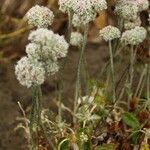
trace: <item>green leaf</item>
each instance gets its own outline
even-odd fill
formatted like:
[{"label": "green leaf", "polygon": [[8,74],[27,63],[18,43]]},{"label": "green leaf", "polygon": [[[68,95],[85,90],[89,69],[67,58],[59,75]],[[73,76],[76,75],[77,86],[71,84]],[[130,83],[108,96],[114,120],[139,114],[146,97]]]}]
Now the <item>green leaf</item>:
[{"label": "green leaf", "polygon": [[122,117],[124,123],[129,126],[133,128],[134,129],[139,129],[140,128],[140,124],[138,120],[132,113],[126,112],[125,112]]},{"label": "green leaf", "polygon": [[102,145],[101,145],[97,147],[96,146],[96,150],[116,150],[117,146],[118,145],[112,144],[104,144]]},{"label": "green leaf", "polygon": [[69,140],[68,139],[64,139],[59,143],[58,148],[58,150],[70,150],[69,144]]}]

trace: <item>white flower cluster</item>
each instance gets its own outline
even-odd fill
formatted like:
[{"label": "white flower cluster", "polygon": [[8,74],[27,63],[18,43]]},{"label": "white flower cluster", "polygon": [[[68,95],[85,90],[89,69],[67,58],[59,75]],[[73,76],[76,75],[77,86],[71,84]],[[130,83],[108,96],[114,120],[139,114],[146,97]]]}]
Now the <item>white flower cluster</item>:
[{"label": "white flower cluster", "polygon": [[32,56],[32,57],[44,60],[50,59],[54,61],[56,61],[60,58],[62,58],[66,56],[67,55],[67,51],[69,46],[65,39],[64,40],[64,36],[61,36],[57,34],[54,34],[53,31],[43,28],[41,28],[31,32],[28,39],[33,43],[31,44],[29,44],[26,49],[26,51],[29,57]]},{"label": "white flower cluster", "polygon": [[[60,10],[64,12],[66,12],[68,9],[72,11],[74,14],[73,21],[74,19],[73,23],[73,25],[75,21],[75,27],[76,26],[78,26],[82,24],[86,24],[95,19],[96,15],[98,12],[107,8],[107,5],[106,0],[67,0],[69,1],[65,0],[59,0]],[[76,22],[79,22],[79,24],[77,23]]]},{"label": "white flower cluster", "polygon": [[101,37],[106,41],[111,41],[112,40],[120,37],[121,33],[119,29],[113,26],[110,25],[105,27],[101,30],[100,29],[99,35],[100,33],[100,37]]},{"label": "white flower cluster", "polygon": [[33,61],[31,60],[27,57],[24,57],[20,60],[19,60],[15,68],[15,73],[21,85],[22,84],[23,86],[27,86],[28,88],[32,86],[33,85],[40,85],[44,82],[45,78],[45,71],[41,63],[37,61]]},{"label": "white flower cluster", "polygon": [[37,5],[33,7],[27,12],[26,17],[28,21],[29,24],[39,28],[42,27],[44,28],[47,27],[53,23],[54,15],[52,11],[46,7]]},{"label": "white flower cluster", "polygon": [[141,26],[141,20],[139,16],[137,19],[133,21],[125,20],[124,23],[124,27],[127,31],[128,30],[135,28],[137,26]]},{"label": "white flower cluster", "polygon": [[83,37],[81,33],[77,32],[72,32],[71,35],[70,44],[74,46],[81,46],[82,40],[83,42]]},{"label": "white flower cluster", "polygon": [[125,44],[133,45],[137,45],[144,41],[147,35],[147,32],[145,28],[141,27],[135,27],[134,29],[128,30],[127,30],[122,34],[121,41],[122,42]]},{"label": "white flower cluster", "polygon": [[140,11],[147,10],[149,7],[149,0],[137,0],[136,2],[138,6],[139,10]]},{"label": "white flower cluster", "polygon": [[117,14],[124,18],[124,19],[131,20],[135,20],[138,16],[138,15],[141,11],[146,10],[149,8],[149,1],[147,0],[118,0],[116,6],[115,10]]},{"label": "white flower cluster", "polygon": [[29,36],[29,40],[32,41],[26,47],[26,52],[28,57],[24,57],[20,60],[16,66],[16,74],[17,78],[21,84],[25,86],[30,87],[34,84],[35,84],[39,85],[43,83],[46,75],[52,75],[59,71],[58,59],[61,58],[65,57],[67,55],[67,51],[69,46],[67,42],[65,41],[64,37],[57,34],[55,34],[50,30],[43,28],[39,28],[36,30],[31,32]]},{"label": "white flower cluster", "polygon": [[124,19],[129,20],[135,20],[137,18],[138,14],[138,5],[137,4],[132,2],[133,1],[126,0],[128,1],[122,1],[124,0],[120,1],[116,4],[115,11],[118,15]]},{"label": "white flower cluster", "polygon": [[60,0],[58,1],[59,5],[59,9],[63,12],[66,13],[71,10],[72,10],[73,2],[75,0]]}]

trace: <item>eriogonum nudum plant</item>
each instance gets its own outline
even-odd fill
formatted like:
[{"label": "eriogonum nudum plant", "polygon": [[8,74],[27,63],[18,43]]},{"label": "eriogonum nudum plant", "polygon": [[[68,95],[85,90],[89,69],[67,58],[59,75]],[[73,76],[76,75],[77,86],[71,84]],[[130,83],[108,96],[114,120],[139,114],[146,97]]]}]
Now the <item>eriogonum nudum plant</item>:
[{"label": "eriogonum nudum plant", "polygon": [[70,44],[74,46],[81,46],[81,44],[83,41],[83,35],[81,33],[77,32],[72,32],[71,35]]},{"label": "eriogonum nudum plant", "polygon": [[37,61],[33,61],[31,60],[27,57],[22,57],[24,58],[20,59],[15,67],[15,73],[17,77],[17,78],[22,85],[28,87],[28,88],[34,85],[40,85],[44,82],[45,78],[45,71],[41,63]]},{"label": "eriogonum nudum plant", "polygon": [[47,27],[53,23],[54,15],[52,11],[48,8],[43,6],[41,6],[37,5],[33,7],[27,12],[26,17],[28,21],[29,24],[39,28],[41,27],[45,27],[43,28]]},{"label": "eriogonum nudum plant", "polygon": [[106,41],[111,41],[112,40],[120,37],[121,33],[119,29],[113,26],[110,25],[105,27],[101,30],[100,30],[99,34],[100,32],[100,37],[101,37]]},{"label": "eriogonum nudum plant", "polygon": [[122,35],[121,40],[124,44],[135,45],[137,45],[143,42],[145,39],[147,35],[147,32],[145,28],[141,27],[136,27],[133,29],[125,31]]}]

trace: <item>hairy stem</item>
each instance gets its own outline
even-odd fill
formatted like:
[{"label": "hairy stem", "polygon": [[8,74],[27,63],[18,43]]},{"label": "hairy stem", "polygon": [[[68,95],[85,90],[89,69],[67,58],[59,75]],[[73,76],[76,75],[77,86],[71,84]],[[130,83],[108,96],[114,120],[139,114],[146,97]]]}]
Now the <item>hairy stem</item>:
[{"label": "hairy stem", "polygon": [[133,95],[132,86],[134,71],[134,49],[133,48],[135,47],[131,46],[130,55],[130,62],[129,75],[129,89],[128,102],[128,110],[130,107],[130,101]]},{"label": "hairy stem", "polygon": [[[68,58],[68,57],[67,55],[63,62],[59,75],[59,84],[58,86],[59,90],[58,99],[59,103],[58,112],[58,120],[60,124],[62,120],[62,110],[61,106],[62,100],[63,87],[64,73],[65,68]],[[68,31],[67,38],[67,42],[70,43],[71,34],[72,30],[72,20],[73,14],[72,12],[68,10],[68,21],[69,19],[68,24],[68,29],[67,33]]]},{"label": "hairy stem", "polygon": [[[79,95],[80,90],[81,86],[80,88],[80,82],[81,68],[84,56],[85,48],[86,47],[88,32],[89,26],[88,23],[85,27],[84,36],[82,47],[80,52],[79,61],[78,59],[77,73],[76,82],[75,89],[75,93],[74,108],[74,115],[76,113],[77,107],[77,103]],[[76,122],[75,116],[73,119],[74,123]]]},{"label": "hairy stem", "polygon": [[111,67],[112,79],[112,83],[113,97],[113,102],[117,101],[116,100],[116,96],[115,87],[115,81],[114,68],[113,55],[112,46],[111,41],[109,41],[109,45],[110,59]]},{"label": "hairy stem", "polygon": [[137,88],[134,96],[136,97],[140,89],[142,82],[147,70],[147,64],[146,64],[141,75]]},{"label": "hairy stem", "polygon": [[40,102],[39,93],[39,88],[38,86],[34,86],[32,90],[32,106],[30,120],[30,130],[31,140],[31,144],[32,150],[38,150],[38,129],[39,125],[40,113],[40,104],[39,100]]}]

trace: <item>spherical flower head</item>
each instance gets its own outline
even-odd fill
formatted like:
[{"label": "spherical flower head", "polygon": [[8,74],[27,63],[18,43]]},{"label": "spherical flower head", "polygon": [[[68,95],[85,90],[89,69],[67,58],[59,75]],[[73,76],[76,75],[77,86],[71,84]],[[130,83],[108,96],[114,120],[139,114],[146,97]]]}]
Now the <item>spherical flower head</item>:
[{"label": "spherical flower head", "polygon": [[30,59],[35,59],[39,60],[41,58],[39,54],[40,54],[41,48],[40,50],[40,45],[38,44],[33,43],[29,43],[26,47],[26,52],[27,54]]},{"label": "spherical flower head", "polygon": [[143,42],[145,39],[147,35],[147,32],[145,28],[141,27],[135,27],[134,29],[128,30],[123,33],[121,38],[121,42],[125,44],[133,45],[137,45]]},{"label": "spherical flower head", "polygon": [[27,12],[26,17],[28,21],[29,24],[39,28],[41,27],[45,28],[52,24],[53,23],[54,15],[52,11],[46,7],[37,5],[33,7]]},{"label": "spherical flower head", "polygon": [[77,32],[72,32],[71,35],[70,44],[74,46],[81,46],[82,42],[83,42],[83,35],[81,33]]},{"label": "spherical flower head", "polygon": [[101,37],[106,41],[111,41],[112,40],[120,37],[121,33],[119,29],[113,26],[110,25],[106,27],[101,30],[100,31],[100,37]]},{"label": "spherical flower head", "polygon": [[59,66],[57,61],[55,61],[47,60],[47,61],[43,63],[45,70],[49,77],[50,76],[56,74],[59,70]]},{"label": "spherical flower head", "polygon": [[75,0],[73,6],[73,10],[74,14],[78,17],[81,23],[79,24],[84,24],[84,25],[95,19],[97,13],[93,8],[93,6],[90,0],[86,1],[88,0]]},{"label": "spherical flower head", "polygon": [[73,2],[75,0],[60,0],[58,1],[59,5],[59,9],[63,12],[66,13],[71,10],[72,10]]},{"label": "spherical flower head", "polygon": [[136,26],[140,26],[141,24],[141,19],[138,17],[137,19],[133,21],[125,20],[124,23],[124,27],[127,31],[128,30],[135,28]]},{"label": "spherical flower head", "polygon": [[107,9],[107,4],[106,0],[91,0],[91,3],[93,7],[96,12],[99,12],[103,10]]},{"label": "spherical flower head", "polygon": [[135,20],[137,18],[138,14],[138,5],[137,4],[132,2],[133,1],[125,1],[127,2],[123,1],[121,2],[120,2],[116,5],[115,10],[116,13],[121,17],[127,20]]},{"label": "spherical flower head", "polygon": [[37,62],[32,62],[28,57],[24,57],[18,61],[16,66],[15,67],[15,73],[21,85],[26,86],[28,88],[34,85],[40,85],[44,82],[45,78],[45,71],[41,63],[40,63],[36,61]]},{"label": "spherical flower head", "polygon": [[49,41],[51,39],[52,39],[54,34],[53,31],[49,30],[45,28],[39,28],[35,30],[34,30],[29,34],[28,39],[29,40],[32,42],[42,45],[46,45]]},{"label": "spherical flower head", "polygon": [[40,50],[39,52],[37,48],[36,51],[37,55],[40,55],[40,59],[41,57],[43,61],[44,60],[48,59],[48,58],[52,60],[57,61],[57,59],[63,58],[66,57],[68,50],[69,45],[64,38],[64,36],[61,36],[57,34],[55,34],[50,30],[42,28],[36,30],[31,32],[29,36],[29,40],[33,43],[38,44],[36,45],[40,45]]},{"label": "spherical flower head", "polygon": [[139,11],[143,11],[148,9],[149,7],[149,0],[139,0],[135,1],[137,2],[139,9]]},{"label": "spherical flower head", "polygon": [[66,56],[68,52],[69,45],[66,41],[64,37],[65,36],[60,36],[59,34],[55,34],[53,38],[53,39],[55,43],[53,45],[52,50],[54,53],[54,54],[58,59],[66,57]]},{"label": "spherical flower head", "polygon": [[73,13],[74,11],[73,21],[73,25],[75,26],[79,26],[83,24],[84,25],[90,22],[91,21],[93,21],[96,17],[96,15],[98,12],[107,8],[107,5],[106,0],[74,0],[73,2],[72,9]]}]

